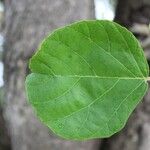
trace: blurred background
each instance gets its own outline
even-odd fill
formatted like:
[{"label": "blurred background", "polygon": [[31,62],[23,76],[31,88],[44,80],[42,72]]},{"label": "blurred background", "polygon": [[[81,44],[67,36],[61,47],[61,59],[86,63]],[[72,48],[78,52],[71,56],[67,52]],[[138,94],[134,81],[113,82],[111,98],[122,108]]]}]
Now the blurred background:
[{"label": "blurred background", "polygon": [[150,150],[150,90],[136,109],[130,118],[125,128],[120,132],[108,139],[103,139],[91,140],[82,142],[68,141],[61,139],[54,135],[43,125],[39,121],[34,114],[31,108],[27,103],[25,93],[24,81],[26,76],[29,72],[28,65],[28,61],[39,44],[42,39],[50,32],[57,28],[81,19],[104,19],[113,20],[126,27],[139,39],[143,48],[148,61],[150,65],[150,61],[150,0],[74,0],[0,0],[0,77],[0,150]]}]

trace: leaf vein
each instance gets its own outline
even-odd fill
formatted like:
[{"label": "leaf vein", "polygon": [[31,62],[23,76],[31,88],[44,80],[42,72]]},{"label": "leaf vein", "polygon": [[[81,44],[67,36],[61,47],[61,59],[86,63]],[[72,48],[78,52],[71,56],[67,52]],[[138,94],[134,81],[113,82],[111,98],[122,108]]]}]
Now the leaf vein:
[{"label": "leaf vein", "polygon": [[[85,35],[82,33],[78,31],[73,28],[72,29],[69,25],[68,28],[73,30],[79,34],[83,34],[81,35],[83,36],[88,40],[89,40],[94,44],[100,49],[104,51],[105,53],[113,58],[115,58],[113,59],[117,61],[115,62],[117,62],[123,67],[124,67],[125,70],[129,72],[135,77],[136,77],[128,68],[115,57],[110,53],[105,50],[105,49],[101,47],[95,42],[90,38],[89,38]],[[64,44],[66,45],[65,42]]]}]

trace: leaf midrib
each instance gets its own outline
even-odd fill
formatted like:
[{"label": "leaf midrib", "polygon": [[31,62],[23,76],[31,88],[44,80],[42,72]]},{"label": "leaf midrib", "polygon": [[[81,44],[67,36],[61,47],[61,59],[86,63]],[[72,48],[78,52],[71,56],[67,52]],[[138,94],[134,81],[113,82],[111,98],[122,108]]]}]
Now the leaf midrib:
[{"label": "leaf midrib", "polygon": [[95,76],[85,75],[87,76],[81,75],[54,75],[54,77],[59,77],[57,78],[61,77],[74,78],[94,78],[107,79],[118,79],[131,80],[146,80],[147,82],[148,78],[144,77],[113,77],[109,76],[111,77],[107,76],[106,77],[104,76]]},{"label": "leaf midrib", "polygon": [[150,77],[123,77],[113,76],[115,77],[111,76],[99,76],[85,75],[74,75],[76,74],[72,75],[55,75],[57,74],[53,75],[44,73],[34,72],[32,73],[34,74],[43,75],[51,77],[62,78],[66,77],[67,78],[92,78],[107,79],[116,79],[131,80],[142,80],[146,81],[150,80]]}]

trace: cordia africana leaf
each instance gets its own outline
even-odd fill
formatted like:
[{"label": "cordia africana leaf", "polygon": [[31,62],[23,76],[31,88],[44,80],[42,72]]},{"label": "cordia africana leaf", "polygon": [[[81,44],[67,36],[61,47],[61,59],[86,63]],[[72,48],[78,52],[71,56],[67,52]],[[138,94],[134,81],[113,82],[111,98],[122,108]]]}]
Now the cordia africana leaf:
[{"label": "cordia africana leaf", "polygon": [[58,135],[65,138],[70,139],[83,140],[88,139],[109,137],[122,129],[127,121],[129,116],[147,91],[148,83],[147,83],[149,71],[148,65],[140,45],[134,36],[128,30],[114,22],[102,20],[102,21],[97,20],[93,21],[83,21],[72,24],[57,30],[54,32],[43,41],[36,54],[31,58],[30,63],[31,74],[27,76],[26,83],[26,88],[30,104],[32,105],[41,121]]}]

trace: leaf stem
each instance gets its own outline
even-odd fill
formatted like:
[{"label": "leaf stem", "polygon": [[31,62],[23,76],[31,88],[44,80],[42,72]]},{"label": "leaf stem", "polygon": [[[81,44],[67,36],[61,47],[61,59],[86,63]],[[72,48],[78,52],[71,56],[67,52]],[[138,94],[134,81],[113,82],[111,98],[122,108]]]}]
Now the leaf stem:
[{"label": "leaf stem", "polygon": [[150,77],[149,78],[148,76],[147,81],[150,81]]}]

